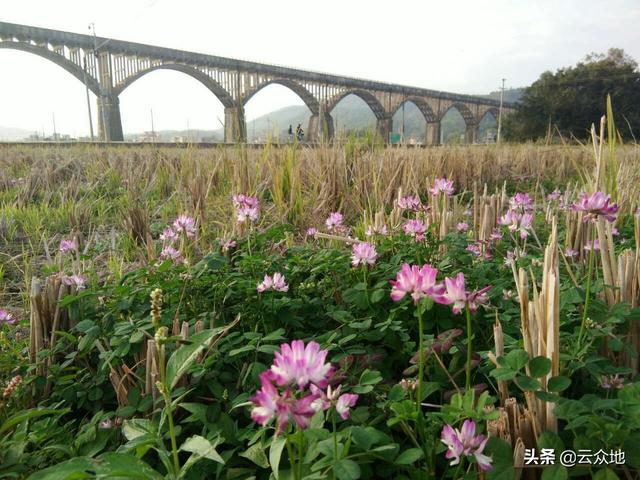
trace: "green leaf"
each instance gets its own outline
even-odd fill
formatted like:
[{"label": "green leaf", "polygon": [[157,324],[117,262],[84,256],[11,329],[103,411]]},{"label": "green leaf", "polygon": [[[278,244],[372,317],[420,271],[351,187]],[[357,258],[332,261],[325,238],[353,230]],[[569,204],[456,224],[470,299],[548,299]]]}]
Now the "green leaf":
[{"label": "green leaf", "polygon": [[516,375],[517,372],[509,368],[505,367],[503,368],[497,368],[491,371],[490,374],[492,376],[497,380],[504,381],[512,380]]},{"label": "green leaf", "polygon": [[537,397],[542,400],[549,402],[557,402],[559,401],[561,397],[555,394],[543,391],[539,390],[535,392],[536,397]]},{"label": "green leaf", "polygon": [[146,419],[130,419],[123,422],[122,432],[127,440],[131,441],[140,436],[148,434],[155,434],[156,429],[154,424],[150,420]]},{"label": "green leaf", "polygon": [[50,409],[36,408],[34,409],[24,410],[6,420],[0,428],[0,435],[17,425],[32,418],[49,415],[63,414],[68,413],[71,409]]},{"label": "green leaf", "polygon": [[30,476],[28,480],[67,480],[94,479],[98,478],[114,480],[135,479],[145,480],[162,478],[162,476],[141,460],[129,454],[111,452],[100,455],[94,459],[87,457],[78,457],[59,464],[36,473]]},{"label": "green leaf", "polygon": [[516,477],[513,465],[513,454],[511,446],[505,441],[497,437],[490,437],[487,443],[484,453],[488,455],[492,458],[492,469],[486,473],[486,480],[511,480]]},{"label": "green leaf", "polygon": [[261,443],[256,443],[243,452],[238,455],[245,458],[246,458],[262,468],[269,468],[269,463]]},{"label": "green leaf", "polygon": [[524,350],[520,349],[516,349],[511,351],[506,355],[505,360],[508,366],[517,371],[524,367],[527,363],[529,359],[528,353]]},{"label": "green leaf", "polygon": [[619,480],[619,476],[611,469],[607,467],[605,468],[597,471],[593,477],[593,480]]},{"label": "green leaf", "polygon": [[356,480],[360,478],[361,473],[359,465],[355,461],[348,459],[343,459],[334,464],[334,472],[336,476],[339,480]]},{"label": "green leaf", "polygon": [[189,339],[192,343],[180,347],[172,354],[167,363],[166,373],[167,381],[167,388],[172,389],[195,361],[198,356],[208,345],[210,341],[216,334],[220,333],[220,328],[211,330],[205,330],[193,336]]},{"label": "green leaf", "polygon": [[541,480],[566,480],[568,477],[568,472],[565,466],[560,464],[556,464],[551,466],[544,468],[542,473]]},{"label": "green leaf", "polygon": [[224,459],[218,454],[215,448],[218,442],[213,442],[199,435],[194,435],[186,440],[181,446],[179,450],[193,453],[203,458],[206,458],[222,464],[225,463]]},{"label": "green leaf", "polygon": [[540,378],[546,376],[551,370],[552,363],[551,360],[544,356],[539,356],[534,358],[529,361],[529,368],[530,376],[536,378]]},{"label": "green leaf", "polygon": [[359,385],[374,385],[382,381],[382,377],[379,371],[372,370],[366,369],[361,375]]},{"label": "green leaf", "polygon": [[518,376],[515,380],[516,384],[523,390],[528,391],[534,391],[540,389],[541,386],[539,381],[533,378],[526,376]]},{"label": "green leaf", "polygon": [[286,442],[285,438],[281,436],[272,441],[269,452],[269,462],[275,479],[278,480],[279,476],[279,464],[283,449],[284,449]]},{"label": "green leaf", "polygon": [[378,303],[379,302],[384,298],[387,296],[387,291],[382,289],[376,289],[371,293],[371,297],[370,300],[372,304]]},{"label": "green leaf", "polygon": [[95,478],[95,476],[85,472],[92,471],[93,467],[91,458],[87,457],[77,457],[58,464],[35,473],[28,477],[28,480],[72,480],[90,479]]},{"label": "green leaf", "polygon": [[412,464],[421,458],[422,458],[423,454],[422,450],[418,448],[411,448],[404,451],[396,458],[394,463],[398,465],[408,465]]},{"label": "green leaf", "polygon": [[560,392],[568,388],[572,382],[568,377],[560,376],[550,378],[547,384],[547,390],[554,392]]}]

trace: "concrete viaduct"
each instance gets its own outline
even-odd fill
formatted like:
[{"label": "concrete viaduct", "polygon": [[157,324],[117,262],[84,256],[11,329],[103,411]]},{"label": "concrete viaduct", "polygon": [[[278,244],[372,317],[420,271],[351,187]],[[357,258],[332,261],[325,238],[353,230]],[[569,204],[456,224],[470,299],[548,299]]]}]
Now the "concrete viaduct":
[{"label": "concrete viaduct", "polygon": [[[16,49],[44,57],[62,67],[86,85],[97,96],[99,131],[100,139],[107,141],[123,141],[123,134],[119,105],[119,94],[145,74],[160,69],[176,70],[191,76],[207,87],[225,107],[225,142],[246,141],[245,104],[264,87],[275,83],[287,87],[299,95],[311,112],[307,135],[311,141],[333,137],[332,109],[347,95],[356,95],[367,103],[376,117],[376,129],[381,138],[387,141],[392,128],[392,118],[405,102],[411,102],[417,106],[426,120],[426,143],[432,145],[440,143],[440,121],[450,109],[458,109],[466,124],[465,142],[472,143],[476,140],[479,124],[484,116],[489,114],[498,119],[499,102],[482,97],[458,94],[327,74],[153,46],[105,38],[22,25],[0,22],[0,48]],[[513,111],[514,105],[503,103],[503,116]]]}]

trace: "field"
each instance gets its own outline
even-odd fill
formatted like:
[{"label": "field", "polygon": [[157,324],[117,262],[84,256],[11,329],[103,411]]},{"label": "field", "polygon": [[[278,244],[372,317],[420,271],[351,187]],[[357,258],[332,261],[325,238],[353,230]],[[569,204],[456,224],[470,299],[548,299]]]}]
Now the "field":
[{"label": "field", "polygon": [[0,478],[64,479],[79,478],[353,479],[492,478],[640,478],[640,322],[640,148],[594,135],[592,145],[517,145],[387,149],[355,138],[343,146],[223,147],[213,149],[127,146],[0,146],[0,426]]}]

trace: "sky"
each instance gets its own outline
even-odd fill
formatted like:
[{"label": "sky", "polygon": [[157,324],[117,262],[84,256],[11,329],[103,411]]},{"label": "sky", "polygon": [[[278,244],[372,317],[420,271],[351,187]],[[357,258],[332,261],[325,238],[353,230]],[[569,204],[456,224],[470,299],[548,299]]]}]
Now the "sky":
[{"label": "sky", "polygon": [[[611,47],[620,47],[638,61],[640,57],[640,3],[636,0],[614,0],[607,2],[588,0],[445,0],[397,0],[393,1],[325,0],[318,2],[247,0],[108,0],[3,0],[0,21],[10,22],[87,34],[89,23],[94,22],[97,35],[148,44],[402,84],[461,93],[478,94],[497,90],[505,77],[507,88],[530,85],[542,72],[574,64],[591,52],[604,52]],[[21,128],[51,134],[55,120],[56,132],[79,136],[90,132],[84,85],[64,70],[39,56],[8,49],[0,49],[0,126]],[[155,129],[220,129],[224,117],[222,104],[201,83],[180,72],[159,70],[140,78],[119,96],[124,134],[150,130],[152,116]],[[245,107],[248,120],[285,106],[303,103],[291,90],[273,84],[255,95]],[[96,126],[95,98],[91,94],[92,112]]]}]

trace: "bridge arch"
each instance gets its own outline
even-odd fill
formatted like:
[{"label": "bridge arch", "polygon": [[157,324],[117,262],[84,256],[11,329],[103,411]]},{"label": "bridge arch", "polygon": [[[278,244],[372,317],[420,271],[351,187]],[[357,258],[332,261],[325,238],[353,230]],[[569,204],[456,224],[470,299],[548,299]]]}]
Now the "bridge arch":
[{"label": "bridge arch", "polygon": [[481,112],[480,112],[478,117],[476,123],[479,124],[486,118],[489,113],[495,122],[499,121],[498,120],[499,114],[499,109],[494,107],[493,107]]},{"label": "bridge arch", "polygon": [[246,105],[251,98],[266,87],[270,85],[277,84],[286,87],[298,95],[309,109],[313,115],[317,115],[319,112],[319,102],[313,95],[313,94],[302,85],[295,81],[287,79],[274,79],[263,83],[262,83],[251,89],[242,99],[243,106]]},{"label": "bridge arch", "polygon": [[370,108],[377,119],[380,120],[385,118],[385,111],[383,106],[373,94],[365,90],[357,89],[343,92],[328,101],[327,112],[329,113],[334,109],[341,100],[350,95],[355,95],[364,101]]},{"label": "bridge arch", "polygon": [[[85,82],[85,73],[83,69],[74,63],[62,56],[45,48],[23,42],[5,41],[0,41],[0,48],[9,49],[13,49],[30,53],[41,57],[51,61],[66,70],[83,83]],[[100,96],[100,88],[97,80],[87,73],[86,78],[87,86],[96,96]]]},{"label": "bridge arch", "polygon": [[422,114],[424,118],[427,123],[433,123],[438,121],[437,116],[425,100],[419,97],[410,96],[406,98],[398,104],[397,108],[393,112],[393,116],[407,103],[411,103],[417,107]]},{"label": "bridge arch", "polygon": [[122,82],[115,86],[113,94],[117,96],[136,81],[150,72],[163,69],[177,71],[188,75],[197,80],[215,95],[225,108],[233,107],[236,104],[231,96],[220,84],[204,73],[197,69],[186,65],[178,64],[161,64],[140,71],[133,75],[128,77]]},{"label": "bridge arch", "polygon": [[441,113],[439,120],[441,122],[443,118],[450,110],[456,110],[462,117],[464,121],[466,126],[468,127],[477,123],[475,116],[468,106],[462,103],[453,103]]}]

